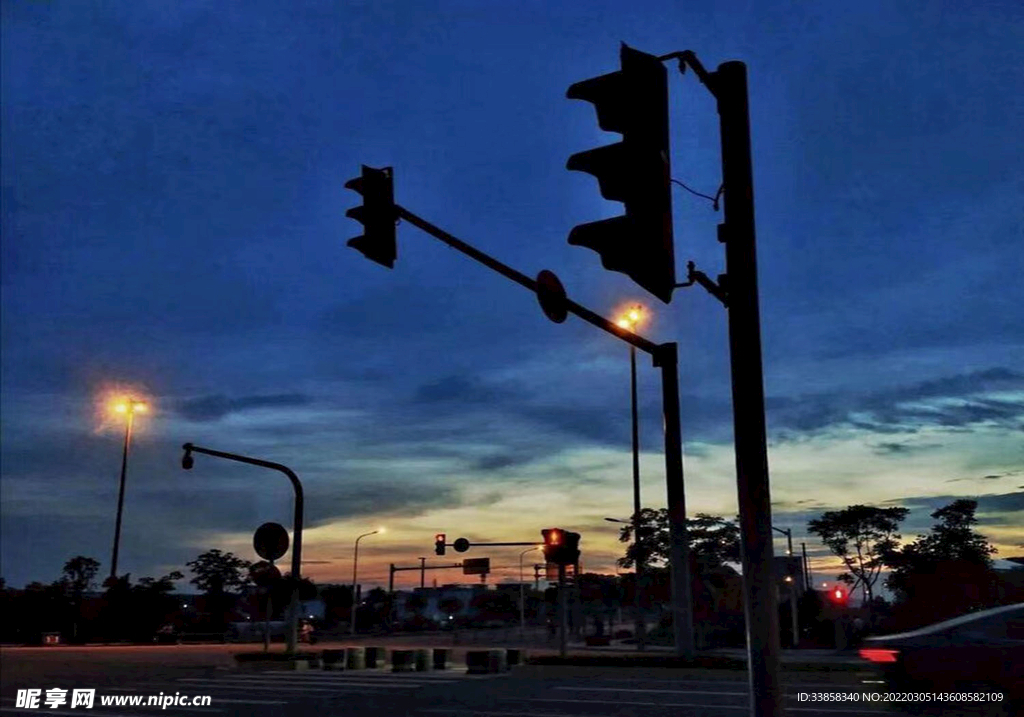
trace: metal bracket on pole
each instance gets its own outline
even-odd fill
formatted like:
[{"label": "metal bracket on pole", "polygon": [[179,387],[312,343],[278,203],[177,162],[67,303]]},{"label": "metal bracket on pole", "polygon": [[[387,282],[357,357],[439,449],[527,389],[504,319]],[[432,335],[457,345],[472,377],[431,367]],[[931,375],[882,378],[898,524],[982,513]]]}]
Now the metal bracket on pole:
[{"label": "metal bracket on pole", "polygon": [[728,292],[726,287],[727,277],[725,274],[718,276],[719,281],[717,284],[708,277],[703,271],[696,270],[694,261],[687,262],[688,274],[687,281],[676,285],[677,288],[686,288],[698,283],[701,286],[713,296],[718,299],[727,309],[729,305],[728,298]]}]

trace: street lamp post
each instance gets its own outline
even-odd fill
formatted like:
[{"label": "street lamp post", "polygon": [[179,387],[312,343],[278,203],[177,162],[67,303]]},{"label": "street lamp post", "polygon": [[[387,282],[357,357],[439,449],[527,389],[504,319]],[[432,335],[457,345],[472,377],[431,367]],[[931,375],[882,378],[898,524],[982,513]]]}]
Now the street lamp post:
[{"label": "street lamp post", "polygon": [[525,554],[543,547],[544,546],[533,546],[519,553],[519,576],[520,598],[520,639],[523,639],[525,628],[525,597],[523,567],[523,558]]},{"label": "street lamp post", "polygon": [[111,564],[111,570],[110,575],[111,581],[116,580],[119,549],[126,481],[127,462],[133,425],[133,417],[136,412],[143,413],[148,409],[145,403],[129,398],[115,405],[115,412],[126,414],[126,425],[123,450],[119,490]]},{"label": "street lamp post", "polygon": [[301,561],[304,506],[304,492],[298,476],[289,468],[281,464],[238,454],[234,454],[197,446],[187,442],[183,446],[182,469],[191,470],[194,465],[193,452],[271,469],[284,473],[289,479],[293,487],[294,495],[293,535],[291,548],[292,558],[291,577],[293,585],[289,612],[286,651],[290,654],[294,653],[296,648],[299,601],[299,583],[301,579]]},{"label": "street lamp post", "polygon": [[[632,468],[633,490],[633,508],[632,523],[635,543],[638,547],[635,558],[635,632],[637,651],[644,651],[645,622],[642,613],[641,590],[640,586],[643,573],[643,559],[640,548],[640,515],[641,511],[639,449],[636,347],[630,343],[631,389]],[[637,305],[627,311],[617,323],[620,327],[634,332],[643,317],[643,306]]]},{"label": "street lamp post", "polygon": [[[799,637],[798,614],[796,602],[796,586],[795,581],[791,576],[787,575],[785,581],[789,583],[790,591],[791,625],[793,647],[797,648],[799,644]],[[783,529],[773,526],[772,529],[786,536],[787,540],[787,557],[790,561],[793,556],[792,533],[792,529]],[[787,561],[787,569],[789,564]]]},{"label": "street lamp post", "polygon": [[353,561],[352,601],[351,622],[350,634],[355,637],[356,631],[356,618],[358,606],[356,595],[358,557],[358,546],[361,539],[368,536],[380,533],[385,529],[380,528],[379,529],[359,535],[355,541]]}]

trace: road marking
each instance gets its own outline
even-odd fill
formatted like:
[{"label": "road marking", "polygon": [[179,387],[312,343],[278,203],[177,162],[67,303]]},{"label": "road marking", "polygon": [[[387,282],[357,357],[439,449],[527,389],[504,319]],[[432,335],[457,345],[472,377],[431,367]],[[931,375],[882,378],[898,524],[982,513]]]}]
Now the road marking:
[{"label": "road marking", "polygon": [[[749,710],[748,705],[726,705],[714,703],[674,703],[629,701],[615,700],[614,706],[630,705],[641,706],[675,707],[704,708],[716,709]],[[611,705],[605,700],[591,700],[544,698],[501,698],[505,701],[553,702],[562,703]]]},{"label": "road marking", "polygon": [[652,693],[685,694],[720,695],[732,695],[747,696],[747,691],[710,691],[688,690],[656,689],[624,688],[611,688],[576,686],[557,686],[552,689],[566,691],[580,691],[587,692],[591,691],[606,692],[629,692]]},{"label": "road marking", "polygon": [[526,712],[486,711],[469,708],[453,708],[451,709],[421,709],[417,711],[421,713],[440,713],[444,714],[463,713],[474,715],[488,715],[498,717],[504,716],[505,717],[609,717],[606,715],[595,715],[575,713],[563,713],[565,712],[554,713],[548,712],[540,713],[532,711]]},{"label": "road marking", "polygon": [[182,678],[183,682],[193,682],[203,680],[209,680],[216,683],[231,682],[243,684],[251,683],[262,684],[271,684],[327,686],[333,685],[350,684],[377,685],[382,687],[395,686],[420,687],[445,682],[452,682],[456,680],[445,680],[423,681],[399,679],[350,677],[323,677],[319,676],[303,677],[292,676],[288,677],[277,676],[267,679],[254,676],[233,676],[221,678]]},{"label": "road marking", "polygon": [[[687,703],[655,702],[625,702],[621,700],[615,700],[615,706],[626,705],[636,705],[642,707],[700,707],[715,710],[750,710],[749,705],[723,705],[704,703],[691,704]],[[830,714],[838,713],[856,715],[888,715],[892,717],[900,717],[887,710],[840,710],[830,706],[823,706],[819,708],[807,707],[787,707],[785,711],[800,712],[826,712]],[[559,700],[552,698],[502,698],[507,702],[521,701],[526,702],[566,702],[578,705],[592,704],[597,705],[608,705],[604,700]],[[690,692],[694,694],[706,693],[708,692]]]},{"label": "road marking", "polygon": [[[6,712],[22,714],[37,712],[49,715],[63,715],[71,717],[79,717],[83,714],[90,715],[93,717],[126,717],[127,713],[96,712],[92,710],[61,710],[42,707],[37,710],[27,710],[26,708],[8,707],[0,707],[0,712]],[[199,708],[175,707],[175,710],[184,710],[211,713],[217,713],[225,711],[213,708]],[[143,707],[141,706],[136,708],[132,714],[139,715],[138,709],[161,709],[157,706],[151,706]]]},{"label": "road marking", "polygon": [[370,682],[339,682],[334,684],[314,683],[308,685],[294,684],[281,684],[274,682],[233,682],[217,680],[208,680],[200,685],[205,689],[256,689],[287,692],[321,692],[329,694],[333,692],[340,692],[383,691],[399,689],[416,689],[423,686],[418,684],[374,684]]}]

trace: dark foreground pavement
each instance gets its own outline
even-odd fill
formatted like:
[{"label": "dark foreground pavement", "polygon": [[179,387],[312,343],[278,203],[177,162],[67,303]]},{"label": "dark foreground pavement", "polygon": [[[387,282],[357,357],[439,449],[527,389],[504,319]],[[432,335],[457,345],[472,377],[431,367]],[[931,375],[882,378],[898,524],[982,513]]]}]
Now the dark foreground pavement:
[{"label": "dark foreground pavement", "polygon": [[[387,668],[356,671],[288,670],[272,667],[255,670],[236,667],[232,655],[239,646],[175,646],[158,648],[73,648],[0,651],[0,714],[92,715],[98,717],[156,714],[235,716],[284,716],[453,717],[710,717],[714,715],[743,715],[749,712],[745,671],[556,665],[529,665],[494,675],[469,675],[462,669],[394,674]],[[853,695],[876,688],[860,684],[860,676],[850,671],[828,672],[814,673],[786,672],[786,704],[794,715],[875,715],[896,717],[902,713],[859,700]],[[103,698],[149,696],[210,697],[209,707],[186,704],[167,708],[102,704]],[[54,709],[44,706],[47,689],[96,688],[96,705],[90,710],[63,704]],[[40,706],[32,711],[16,708],[17,688],[42,689]],[[800,699],[800,693],[839,695],[825,704]]]}]

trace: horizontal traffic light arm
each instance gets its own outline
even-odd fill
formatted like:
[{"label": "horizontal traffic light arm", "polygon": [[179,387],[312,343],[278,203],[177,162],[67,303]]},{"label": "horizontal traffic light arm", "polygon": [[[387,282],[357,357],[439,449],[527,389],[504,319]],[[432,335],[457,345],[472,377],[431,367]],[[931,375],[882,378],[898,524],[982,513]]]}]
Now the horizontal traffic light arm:
[{"label": "horizontal traffic light arm", "polygon": [[[536,281],[465,243],[436,226],[400,206],[396,205],[397,216],[455,249],[483,264],[537,294],[537,285]],[[632,345],[654,357],[658,357],[660,349],[658,345],[619,326],[571,300],[566,298],[565,305],[568,312]],[[536,543],[510,543],[509,545],[531,545]]]},{"label": "horizontal traffic light arm", "polygon": [[408,571],[419,571],[423,570],[446,569],[460,568],[463,567],[463,563],[453,563],[455,564],[418,566],[402,567],[394,566],[390,567],[391,572]]}]

